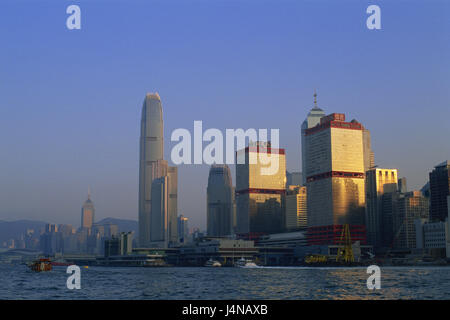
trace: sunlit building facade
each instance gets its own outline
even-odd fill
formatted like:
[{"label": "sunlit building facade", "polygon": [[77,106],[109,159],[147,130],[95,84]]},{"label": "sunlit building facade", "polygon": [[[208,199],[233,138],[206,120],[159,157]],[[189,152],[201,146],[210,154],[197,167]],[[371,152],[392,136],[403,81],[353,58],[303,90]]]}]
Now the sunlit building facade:
[{"label": "sunlit building facade", "polygon": [[301,131],[302,165],[302,185],[306,185],[306,161],[307,145],[308,141],[306,138],[306,130],[314,127],[320,123],[320,119],[325,116],[325,112],[317,106],[317,95],[318,94],[314,93],[314,107],[310,111],[301,126]]},{"label": "sunlit building facade", "polygon": [[[244,149],[237,151],[236,179],[237,233],[273,233],[280,232],[283,228],[282,222],[283,218],[282,198],[285,194],[286,174],[285,149],[271,148],[270,143],[266,143],[257,142]],[[276,164],[277,170],[271,174],[263,174],[264,170],[268,165],[264,164],[259,160],[261,155],[264,157],[270,157],[272,164]]]},{"label": "sunlit building facade", "polygon": [[95,208],[91,198],[90,189],[88,192],[88,197],[86,201],[84,203],[81,210],[81,228],[85,228],[89,229],[93,227],[94,221]]},{"label": "sunlit building facade", "polygon": [[357,121],[346,122],[344,114],[334,113],[320,119],[320,124],[305,130],[306,149],[305,158],[305,170],[304,174],[307,178],[307,196],[308,226],[342,225],[346,224],[357,225],[364,225],[365,207],[365,171],[368,161],[364,158],[369,157],[370,152],[365,152],[365,141],[367,134],[363,135],[365,128]]},{"label": "sunlit building facade", "polygon": [[286,230],[291,230],[302,229],[307,227],[307,197],[306,188],[298,185],[290,185],[286,191],[285,206],[285,217],[284,221]]}]

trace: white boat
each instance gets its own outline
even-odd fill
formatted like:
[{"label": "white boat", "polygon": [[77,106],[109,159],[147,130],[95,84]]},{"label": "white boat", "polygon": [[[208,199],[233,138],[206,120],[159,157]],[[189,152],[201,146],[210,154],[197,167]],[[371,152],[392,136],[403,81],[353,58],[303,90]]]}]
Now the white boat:
[{"label": "white boat", "polygon": [[237,267],[246,268],[251,268],[258,267],[252,260],[248,260],[248,259],[241,258],[235,262],[235,266]]},{"label": "white boat", "polygon": [[211,258],[205,263],[205,267],[220,267],[223,265],[218,261],[214,260]]}]

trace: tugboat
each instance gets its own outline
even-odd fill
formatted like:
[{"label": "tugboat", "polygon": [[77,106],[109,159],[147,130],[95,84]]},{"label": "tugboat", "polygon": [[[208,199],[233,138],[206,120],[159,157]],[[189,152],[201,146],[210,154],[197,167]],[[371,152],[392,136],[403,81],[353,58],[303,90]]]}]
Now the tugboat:
[{"label": "tugboat", "polygon": [[51,271],[52,269],[52,265],[50,259],[46,258],[42,258],[38,260],[36,260],[30,264],[29,263],[29,268],[34,271],[37,272]]},{"label": "tugboat", "polygon": [[211,257],[205,264],[204,266],[207,267],[221,267],[222,265],[219,261],[213,260]]}]

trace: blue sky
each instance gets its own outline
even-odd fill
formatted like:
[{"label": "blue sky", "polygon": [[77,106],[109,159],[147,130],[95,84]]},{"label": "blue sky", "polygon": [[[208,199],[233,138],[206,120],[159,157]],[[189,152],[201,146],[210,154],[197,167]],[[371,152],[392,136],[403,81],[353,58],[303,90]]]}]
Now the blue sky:
[{"label": "blue sky", "polygon": [[[450,158],[450,58],[450,3],[446,1],[196,1],[49,1],[3,0],[0,4],[0,219],[31,219],[79,225],[81,205],[91,185],[97,220],[108,216],[137,219],[139,125],[141,108],[145,93],[158,91],[163,102],[166,160],[171,154],[170,133],[177,128],[193,129],[193,120],[203,120],[203,128],[280,128],[280,145],[286,149],[288,170],[295,171],[300,169],[300,126],[312,105],[312,93],[317,88],[319,105],[327,113],[340,112],[363,123],[371,132],[376,164],[381,167],[398,168],[400,176],[407,176],[409,189],[421,188],[434,165]],[[205,227],[207,166],[180,166],[179,171],[179,212],[190,218],[190,226]],[[82,30],[67,30],[66,25],[66,7],[72,4],[81,6]],[[372,3],[381,7],[382,30],[368,30],[366,9]]]}]

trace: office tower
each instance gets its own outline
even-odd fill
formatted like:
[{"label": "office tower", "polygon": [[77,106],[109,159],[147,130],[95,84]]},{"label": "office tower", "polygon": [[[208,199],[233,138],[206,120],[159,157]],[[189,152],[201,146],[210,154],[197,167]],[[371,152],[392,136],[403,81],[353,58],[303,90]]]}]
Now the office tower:
[{"label": "office tower", "polygon": [[88,190],[88,198],[84,203],[82,207],[81,214],[81,228],[91,228],[94,222],[94,216],[95,210],[94,205],[91,199],[90,190]]},{"label": "office tower", "polygon": [[407,191],[407,181],[406,177],[403,177],[398,179],[398,191],[401,193],[406,193]]},{"label": "office tower", "polygon": [[298,186],[302,186],[303,184],[303,176],[301,172],[290,172],[286,171],[286,189],[288,189],[290,185]]},{"label": "office tower", "polygon": [[188,242],[188,236],[189,232],[188,223],[188,218],[183,216],[184,215],[180,215],[179,217],[178,215],[178,222],[177,226],[178,230],[178,236],[179,242],[183,244],[184,243]]},{"label": "office tower", "polygon": [[307,227],[307,197],[306,188],[298,185],[290,185],[286,191],[285,208],[285,228],[288,230],[293,230]]},{"label": "office tower", "polygon": [[151,220],[150,224],[151,228],[150,233],[150,243],[152,247],[159,247],[164,248],[168,246],[169,240],[169,211],[168,207],[169,203],[169,179],[167,175],[153,180],[151,196],[152,197],[151,210]]},{"label": "office tower", "polygon": [[382,246],[383,218],[382,202],[383,200],[382,195],[386,193],[392,193],[397,191],[397,169],[383,169],[375,168],[367,171],[366,174],[365,186],[366,194],[366,215],[365,219],[367,231],[367,237],[368,241],[374,248],[378,248]]},{"label": "office tower", "polygon": [[128,255],[132,253],[132,252],[133,232],[121,232],[119,235],[119,254],[122,255]]},{"label": "office tower", "polygon": [[[370,131],[366,129],[363,127],[362,131],[363,137],[363,147],[364,167],[364,172],[366,172],[372,168],[374,167],[374,154],[371,147],[371,138]],[[356,120],[352,120],[351,122],[356,122]]]},{"label": "office tower", "polygon": [[429,204],[428,199],[424,197],[420,191],[413,191],[405,194],[399,194],[396,200],[393,218],[393,243],[394,248],[404,249],[406,248],[411,249],[416,248],[416,240],[415,219],[429,219]]},{"label": "office tower", "polygon": [[[237,232],[242,234],[255,233],[275,233],[280,232],[283,228],[282,221],[283,217],[282,198],[285,193],[286,173],[285,150],[271,147],[270,143],[256,142],[243,149],[236,152],[237,161],[236,170],[236,195],[237,217]],[[262,167],[268,167],[259,161],[261,153],[263,157],[269,155],[273,164],[277,164],[277,171],[272,174],[262,174]]]},{"label": "office tower", "polygon": [[163,159],[163,118],[161,101],[158,93],[148,93],[145,98],[142,109],[141,120],[140,151],[139,180],[139,242],[140,246],[148,246],[150,241],[151,189],[153,180],[162,176],[161,171],[166,174],[166,170],[167,164],[161,162]]},{"label": "office tower", "polygon": [[444,221],[447,216],[448,209],[447,196],[450,195],[450,161],[446,161],[436,166],[435,166],[434,170],[429,174],[430,181],[430,221]]},{"label": "office tower", "polygon": [[324,111],[317,106],[317,95],[314,91],[314,106],[308,114],[307,117],[302,124],[301,129],[302,161],[302,185],[306,185],[306,174],[305,176],[306,168],[306,163],[307,159],[306,158],[307,142],[305,134],[306,130],[315,126],[320,123],[320,119],[325,115]]},{"label": "office tower", "polygon": [[170,244],[177,244],[178,242],[177,218],[178,210],[177,204],[178,188],[178,168],[176,167],[169,166],[167,174],[169,182],[168,191],[168,232],[169,240],[168,238]]},{"label": "office tower", "polygon": [[365,158],[363,133],[365,128],[355,120],[345,123],[345,114],[334,113],[320,119],[320,124],[305,130],[306,153],[305,158],[306,165],[304,174],[307,178],[307,196],[308,226],[344,225],[342,224],[364,225],[365,207]]},{"label": "office tower", "polygon": [[226,164],[222,165],[214,165],[210,166],[207,189],[207,236],[224,236],[232,234],[233,210],[232,194],[233,190],[230,168]]}]

